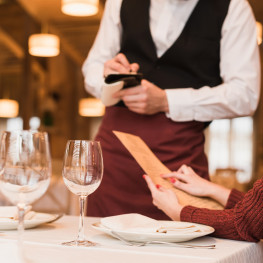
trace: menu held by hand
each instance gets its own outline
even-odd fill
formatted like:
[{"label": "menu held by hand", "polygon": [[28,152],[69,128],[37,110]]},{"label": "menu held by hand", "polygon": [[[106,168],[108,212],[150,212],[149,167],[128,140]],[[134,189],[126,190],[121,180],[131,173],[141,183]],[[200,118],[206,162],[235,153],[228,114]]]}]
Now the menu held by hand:
[{"label": "menu held by hand", "polygon": [[169,173],[171,172],[156,156],[142,139],[138,136],[127,133],[117,131],[113,131],[113,132],[126,148],[134,158],[144,171],[145,173],[149,175],[155,184],[159,184],[165,188],[169,188],[173,190],[176,194],[180,204],[184,205],[189,205],[201,208],[205,208],[212,209],[222,210],[223,206],[214,200],[210,198],[193,196],[185,192],[174,187],[169,181],[165,179],[159,175]]}]

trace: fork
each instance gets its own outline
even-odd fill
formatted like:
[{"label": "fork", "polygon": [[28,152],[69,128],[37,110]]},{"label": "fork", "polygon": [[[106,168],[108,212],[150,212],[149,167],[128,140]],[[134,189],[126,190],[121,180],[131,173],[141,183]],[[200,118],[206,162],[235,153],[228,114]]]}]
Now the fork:
[{"label": "fork", "polygon": [[124,238],[114,231],[111,231],[112,236],[118,239],[124,243],[130,246],[134,246],[139,247],[144,246],[150,244],[163,244],[172,246],[177,247],[187,248],[212,249],[216,248],[216,245],[210,244],[212,245],[200,245],[186,244],[169,242],[161,241],[153,241],[155,240],[142,242],[136,241],[131,241]]}]

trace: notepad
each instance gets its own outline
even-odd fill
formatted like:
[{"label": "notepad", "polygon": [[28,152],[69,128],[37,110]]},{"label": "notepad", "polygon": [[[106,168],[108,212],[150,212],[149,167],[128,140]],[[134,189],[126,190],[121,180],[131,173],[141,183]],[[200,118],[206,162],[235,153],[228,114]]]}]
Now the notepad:
[{"label": "notepad", "polygon": [[101,100],[104,105],[107,106],[111,106],[117,104],[120,100],[120,98],[115,98],[114,99],[113,94],[120,90],[124,88],[128,88],[133,87],[139,85],[143,77],[144,76],[140,73],[132,73],[128,74],[111,74],[106,77],[102,86]]}]

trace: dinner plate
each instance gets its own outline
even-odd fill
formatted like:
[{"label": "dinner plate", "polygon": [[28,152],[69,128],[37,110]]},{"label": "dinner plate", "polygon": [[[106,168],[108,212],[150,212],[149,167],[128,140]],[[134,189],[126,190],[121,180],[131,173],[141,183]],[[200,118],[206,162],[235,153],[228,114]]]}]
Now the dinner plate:
[{"label": "dinner plate", "polygon": [[[210,234],[214,232],[214,228],[204,225],[192,223],[183,222],[179,222],[173,221],[174,227],[183,223],[185,227],[188,224],[192,226],[196,226],[198,229],[198,231],[192,232],[184,232],[178,231],[178,234],[174,231],[173,231],[165,233],[154,232],[156,233],[134,232],[135,231],[130,232],[126,230],[125,231],[115,230],[108,228],[104,226],[99,222],[92,224],[92,227],[95,229],[105,233],[114,237],[114,233],[113,235],[111,231],[113,231],[125,239],[131,241],[139,241],[144,242],[151,241],[155,241],[178,242],[183,242],[187,241],[203,236]],[[166,222],[170,226],[171,226],[171,221],[162,221],[165,226]]]},{"label": "dinner plate", "polygon": [[[28,229],[33,228],[45,223],[49,223],[54,221],[58,219],[61,215],[57,214],[40,213],[36,212],[35,211],[35,215],[30,219],[24,221],[24,225],[25,229]],[[0,218],[0,230],[12,230],[17,229],[18,221],[13,219],[7,218]]]}]

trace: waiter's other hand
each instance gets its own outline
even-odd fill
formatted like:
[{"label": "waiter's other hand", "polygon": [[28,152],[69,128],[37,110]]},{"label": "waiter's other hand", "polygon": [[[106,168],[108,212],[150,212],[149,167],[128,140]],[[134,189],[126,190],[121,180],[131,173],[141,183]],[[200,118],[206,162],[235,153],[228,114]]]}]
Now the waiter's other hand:
[{"label": "waiter's other hand", "polygon": [[146,114],[151,115],[160,112],[169,112],[167,96],[165,91],[161,89],[157,86],[150,82],[145,79],[141,81],[141,85],[134,87],[121,90],[115,93],[113,97],[121,98],[126,106],[132,111],[141,114]]},{"label": "waiter's other hand", "polygon": [[124,54],[120,53],[113,58],[114,59],[109,60],[104,63],[104,76],[106,76],[110,74],[118,73],[127,74],[131,72],[137,72],[139,69],[139,65],[136,63],[132,63],[130,64],[128,60]]}]

